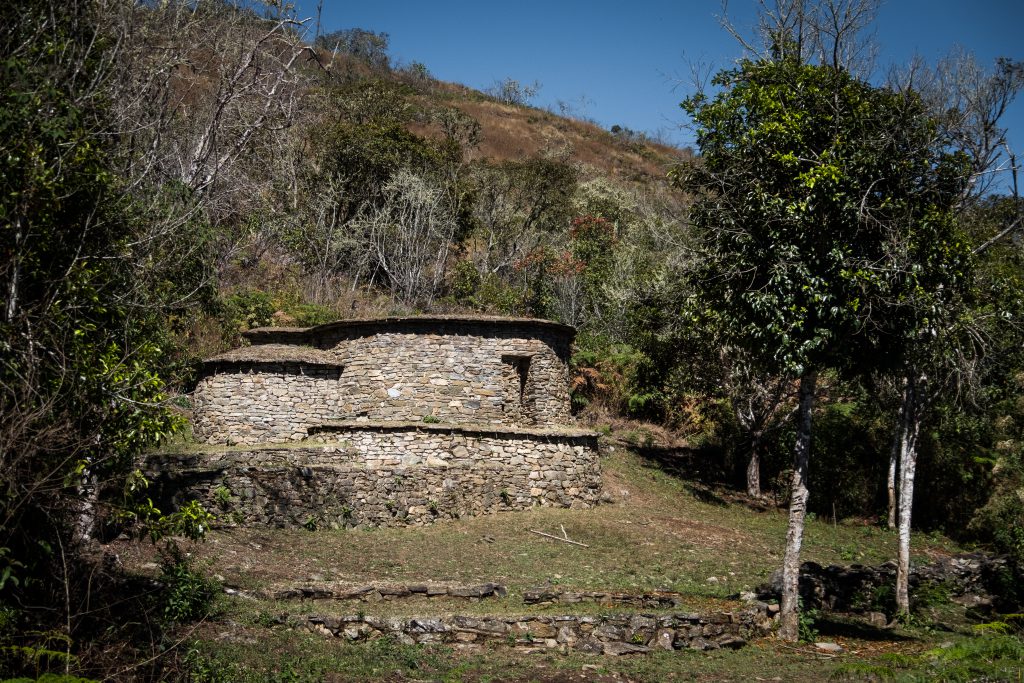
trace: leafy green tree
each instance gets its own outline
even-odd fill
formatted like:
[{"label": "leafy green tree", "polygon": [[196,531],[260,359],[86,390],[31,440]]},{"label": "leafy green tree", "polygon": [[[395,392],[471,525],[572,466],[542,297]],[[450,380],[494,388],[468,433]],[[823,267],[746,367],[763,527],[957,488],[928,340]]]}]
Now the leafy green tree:
[{"label": "leafy green tree", "polygon": [[959,191],[956,159],[946,156],[936,141],[935,128],[917,97],[871,86],[838,67],[804,65],[795,57],[742,62],[738,68],[720,73],[713,82],[722,90],[712,98],[699,93],[682,104],[696,124],[701,160],[676,174],[680,184],[698,195],[690,219],[704,239],[704,257],[690,273],[695,317],[714,331],[724,343],[742,350],[766,371],[800,378],[789,531],[783,570],[782,637],[797,639],[797,589],[800,551],[808,496],[807,480],[812,416],[818,374],[825,369],[855,370],[887,360],[898,363],[906,336],[918,333],[924,323],[913,303],[918,295],[940,297],[943,287],[960,280],[967,253],[953,233],[949,210]]},{"label": "leafy green tree", "polygon": [[134,254],[149,217],[139,212],[115,172],[109,145],[111,124],[101,89],[109,59],[93,2],[69,2],[59,6],[41,1],[0,9],[0,76],[5,85],[0,95],[0,322],[0,608],[17,606],[22,633],[47,630],[55,614],[70,644],[80,617],[71,611],[79,587],[87,591],[88,572],[79,559],[96,520],[99,488],[123,487],[136,455],[175,429],[179,422],[167,408],[164,382],[159,372],[165,352],[162,296],[173,291],[140,286]]}]

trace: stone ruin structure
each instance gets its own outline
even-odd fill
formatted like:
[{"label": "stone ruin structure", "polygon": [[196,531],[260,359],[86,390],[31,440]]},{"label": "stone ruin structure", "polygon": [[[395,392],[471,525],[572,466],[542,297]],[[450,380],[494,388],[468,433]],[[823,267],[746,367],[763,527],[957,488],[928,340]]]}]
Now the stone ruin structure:
[{"label": "stone ruin structure", "polygon": [[203,446],[197,451],[149,455],[144,467],[162,498],[197,498],[223,521],[248,525],[326,527],[404,525],[539,505],[580,507],[595,504],[601,488],[596,434],[569,427],[568,360],[575,331],[569,326],[543,320],[472,316],[434,316],[341,321],[309,328],[260,328],[244,333],[251,345],[205,360],[193,397],[195,439]]}]

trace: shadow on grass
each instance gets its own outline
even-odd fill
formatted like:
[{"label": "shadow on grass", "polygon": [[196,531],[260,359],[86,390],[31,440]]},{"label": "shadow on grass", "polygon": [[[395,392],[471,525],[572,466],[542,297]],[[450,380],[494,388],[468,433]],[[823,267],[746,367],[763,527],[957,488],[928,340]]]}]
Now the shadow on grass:
[{"label": "shadow on grass", "polygon": [[917,640],[913,636],[902,633],[892,629],[880,628],[857,620],[831,615],[825,615],[815,620],[815,627],[821,637],[848,638],[870,641],[903,642]]},{"label": "shadow on grass", "polygon": [[730,502],[718,494],[715,490],[708,486],[697,483],[685,482],[684,487],[694,498],[700,502],[721,507],[728,507]]},{"label": "shadow on grass", "polygon": [[679,481],[683,487],[698,501],[721,507],[737,504],[758,512],[764,512],[772,507],[767,499],[754,500],[735,487],[736,483],[725,466],[722,451],[717,448],[691,448],[648,446],[631,446],[633,450],[645,461],[645,465]]},{"label": "shadow on grass", "polygon": [[633,450],[644,460],[652,466],[671,476],[690,482],[695,482],[708,486],[726,486],[730,483],[727,475],[722,466],[722,458],[719,449],[703,448],[688,448],[649,446],[634,446]]}]

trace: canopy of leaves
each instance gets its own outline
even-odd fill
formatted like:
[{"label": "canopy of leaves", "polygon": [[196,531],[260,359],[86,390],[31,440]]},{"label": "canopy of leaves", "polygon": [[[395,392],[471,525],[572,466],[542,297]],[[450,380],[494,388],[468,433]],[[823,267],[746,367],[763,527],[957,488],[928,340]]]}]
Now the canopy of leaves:
[{"label": "canopy of leaves", "polygon": [[855,366],[867,358],[898,360],[902,340],[927,330],[930,314],[924,312],[964,284],[970,251],[957,238],[950,210],[961,188],[963,158],[945,153],[936,140],[935,128],[916,96],[874,87],[839,69],[781,61],[744,61],[739,68],[719,74],[713,82],[722,89],[713,99],[699,94],[681,105],[696,123],[701,160],[675,174],[680,184],[698,195],[690,220],[703,237],[707,253],[690,275],[696,294],[695,317],[713,325],[725,343],[750,351],[770,368],[798,373],[809,366]]}]

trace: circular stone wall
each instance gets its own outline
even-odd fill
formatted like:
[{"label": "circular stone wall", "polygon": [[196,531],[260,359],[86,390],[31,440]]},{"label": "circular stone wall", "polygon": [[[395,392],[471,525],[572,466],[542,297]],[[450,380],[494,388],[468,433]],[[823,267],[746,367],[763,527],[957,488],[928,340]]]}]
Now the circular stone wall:
[{"label": "circular stone wall", "polygon": [[410,318],[356,323],[344,322],[314,328],[309,334],[313,345],[332,354],[345,369],[339,383],[342,394],[340,419],[395,420],[419,420],[429,416],[442,422],[459,424],[552,425],[569,423],[568,365],[573,329],[549,322],[499,319],[436,319]]}]

